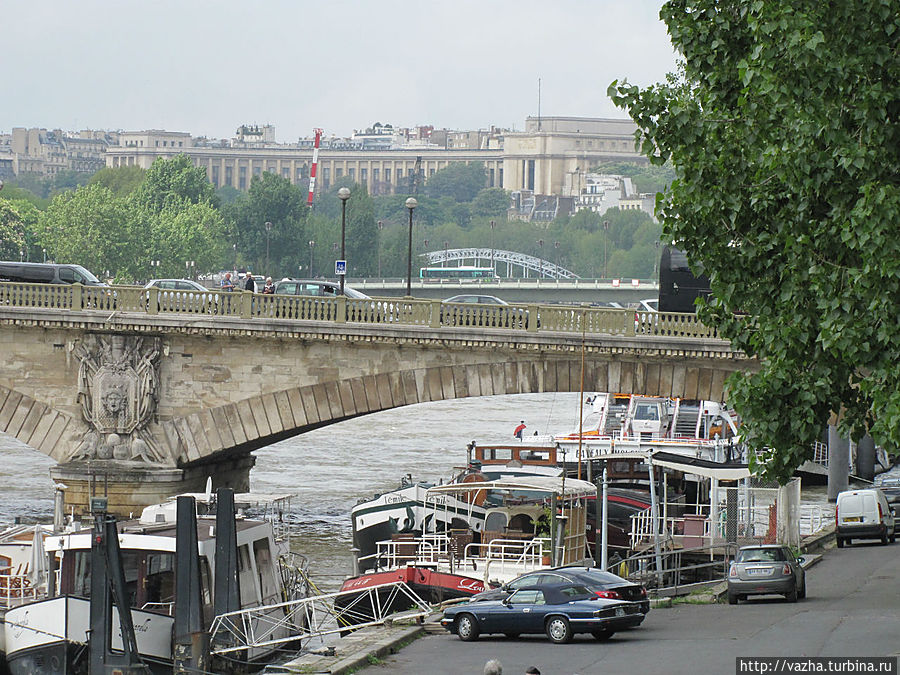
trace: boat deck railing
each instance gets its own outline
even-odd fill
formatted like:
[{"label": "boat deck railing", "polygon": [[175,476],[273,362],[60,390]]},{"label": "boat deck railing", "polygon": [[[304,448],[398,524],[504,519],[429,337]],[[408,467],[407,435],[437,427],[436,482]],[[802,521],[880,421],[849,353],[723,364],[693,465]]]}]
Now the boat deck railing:
[{"label": "boat deck railing", "polygon": [[[28,570],[28,565],[20,566],[15,570],[10,566],[0,567],[0,609],[5,609],[42,599],[47,596],[47,588],[45,583],[33,586],[32,577]],[[56,570],[56,587],[59,588],[60,571]]]}]

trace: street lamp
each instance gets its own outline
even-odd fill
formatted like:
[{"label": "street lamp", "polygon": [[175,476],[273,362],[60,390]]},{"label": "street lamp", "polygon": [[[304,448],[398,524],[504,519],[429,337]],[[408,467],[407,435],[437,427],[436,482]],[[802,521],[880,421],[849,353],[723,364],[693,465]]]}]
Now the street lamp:
[{"label": "street lamp", "polygon": [[492,276],[496,276],[496,273],[494,259],[494,234],[495,222],[492,218],[490,221],[491,247],[491,264]]},{"label": "street lamp", "polygon": [[193,279],[193,271],[192,271],[195,266],[195,261],[189,260],[190,261],[185,261],[187,278],[189,279]]},{"label": "street lamp", "polygon": [[543,278],[543,270],[544,264],[542,249],[544,243],[543,239],[538,239],[537,243],[539,247],[540,269],[539,276],[540,274],[540,278]]},{"label": "street lamp", "polygon": [[560,277],[560,273],[559,250],[560,244],[559,240],[554,242],[554,247],[556,251],[556,278],[559,279]]},{"label": "street lamp", "polygon": [[43,262],[46,263],[47,259],[47,253],[46,248],[44,248],[42,249],[43,257]]},{"label": "street lamp", "polygon": [[346,272],[345,243],[345,231],[346,209],[346,203],[350,196],[350,190],[346,187],[341,187],[338,191],[337,195],[341,201],[342,208],[341,213],[341,261],[343,261],[343,270],[341,270],[339,281],[340,290],[340,294],[344,295],[344,288]]},{"label": "street lamp", "polygon": [[265,222],[266,238],[266,273],[269,274],[269,263],[270,259],[269,255],[270,247],[269,249],[270,236],[270,232],[272,228],[272,222]]},{"label": "street lamp", "polygon": [[315,240],[311,240],[308,242],[310,253],[310,260],[309,269],[310,279],[314,278],[313,267],[313,251],[315,244]]},{"label": "street lamp", "polygon": [[603,220],[603,227],[605,231],[604,244],[604,257],[603,278],[607,278],[608,247],[608,240],[609,236],[608,234],[610,225],[608,220]]},{"label": "street lamp", "polygon": [[234,260],[233,270],[236,271],[237,269],[236,248],[236,243],[234,243],[233,246],[233,262]]},{"label": "street lamp", "polygon": [[382,274],[381,261],[381,240],[383,227],[383,223],[380,219],[377,223],[378,231],[377,249],[378,271],[378,276],[380,279]]},{"label": "street lamp", "polygon": [[443,245],[444,253],[442,266],[446,267],[447,265],[447,251],[449,243],[448,241],[443,241]]},{"label": "street lamp", "polygon": [[410,197],[404,202],[409,213],[408,244],[408,259],[407,282],[407,296],[411,296],[411,273],[412,237],[413,215],[413,210],[417,207],[418,203],[414,197]]}]

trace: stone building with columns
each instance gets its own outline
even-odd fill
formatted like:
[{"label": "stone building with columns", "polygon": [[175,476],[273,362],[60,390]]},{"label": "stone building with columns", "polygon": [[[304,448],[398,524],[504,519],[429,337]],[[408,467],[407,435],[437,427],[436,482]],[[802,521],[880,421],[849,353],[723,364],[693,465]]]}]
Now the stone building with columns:
[{"label": "stone building with columns", "polygon": [[[629,120],[564,117],[528,117],[523,131],[460,132],[432,133],[431,137],[445,140],[441,145],[434,142],[410,142],[388,147],[366,147],[350,142],[323,142],[319,155],[318,184],[322,190],[344,177],[366,185],[370,194],[406,194],[418,163],[421,181],[425,181],[436,172],[455,162],[482,162],[486,170],[486,186],[534,194],[573,197],[580,193],[585,174],[600,162],[623,160],[641,162],[646,161],[634,148],[635,124]],[[313,150],[311,142],[305,141],[296,144],[194,143],[188,133],[155,131],[121,133],[119,145],[106,149],[107,167],[132,166],[149,168],[157,157],[171,157],[182,153],[191,158],[195,166],[202,167],[215,187],[231,186],[239,190],[247,190],[253,177],[267,171],[282,176],[296,185],[308,179]]]}]

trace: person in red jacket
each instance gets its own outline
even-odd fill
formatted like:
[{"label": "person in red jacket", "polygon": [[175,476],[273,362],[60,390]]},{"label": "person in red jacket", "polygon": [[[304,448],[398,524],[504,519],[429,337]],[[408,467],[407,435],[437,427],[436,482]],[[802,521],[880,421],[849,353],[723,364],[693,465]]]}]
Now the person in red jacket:
[{"label": "person in red jacket", "polygon": [[518,438],[521,441],[523,438],[523,434],[526,427],[523,419],[514,431],[514,437]]}]

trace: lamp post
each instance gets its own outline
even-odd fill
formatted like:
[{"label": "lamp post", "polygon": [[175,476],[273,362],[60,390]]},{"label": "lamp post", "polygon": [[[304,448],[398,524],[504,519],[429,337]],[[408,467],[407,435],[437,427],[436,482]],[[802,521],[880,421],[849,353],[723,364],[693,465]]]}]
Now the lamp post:
[{"label": "lamp post", "polygon": [[378,232],[377,249],[378,271],[378,276],[380,279],[382,274],[381,261],[381,240],[383,227],[383,223],[380,219],[378,222],[377,220]]},{"label": "lamp post", "polygon": [[270,259],[269,254],[270,249],[269,245],[270,241],[270,232],[272,228],[272,223],[268,221],[265,222],[266,238],[266,273],[269,274],[269,263]]},{"label": "lamp post", "polygon": [[557,281],[560,277],[560,271],[559,252],[560,242],[555,240],[554,246],[556,253],[556,275]]},{"label": "lamp post", "polygon": [[185,261],[187,278],[189,279],[193,279],[193,269],[195,266],[195,261],[191,260],[187,260],[189,261]]},{"label": "lamp post", "polygon": [[411,273],[412,237],[413,215],[413,210],[417,207],[418,203],[414,197],[409,197],[405,203],[409,213],[408,240],[408,258],[407,281],[407,296],[411,298]]},{"label": "lamp post", "polygon": [[539,247],[539,251],[540,267],[539,278],[543,278],[543,263],[544,263],[542,250],[544,241],[540,238],[537,242]]},{"label": "lamp post", "polygon": [[495,222],[492,218],[490,221],[491,248],[491,265],[492,275],[496,277],[496,273],[494,259],[494,234]]},{"label": "lamp post", "polygon": [[234,262],[233,267],[233,271],[235,271],[236,273],[237,267],[236,244],[234,242],[233,247],[233,260]]},{"label": "lamp post", "polygon": [[46,263],[47,259],[47,253],[46,248],[44,248],[42,249],[43,257],[43,262]]},{"label": "lamp post", "polygon": [[[161,264],[161,260],[151,260],[149,264],[151,268],[151,276],[156,276],[158,276],[159,272],[159,268]],[[153,268],[156,268],[156,274],[154,275],[153,272]]]},{"label": "lamp post", "polygon": [[350,196],[350,190],[346,187],[341,187],[337,193],[342,205],[341,214],[341,260],[344,266],[343,272],[339,277],[340,294],[344,295],[344,288],[346,272],[345,243],[345,237],[346,203]]},{"label": "lamp post", "polygon": [[309,267],[310,279],[314,278],[313,267],[313,251],[315,244],[315,240],[308,241],[310,253],[310,263]]},{"label": "lamp post", "polygon": [[447,250],[449,245],[449,241],[443,241],[443,247],[444,253],[442,266],[445,267],[447,266]]},{"label": "lamp post", "polygon": [[603,227],[605,232],[604,243],[604,259],[603,274],[603,278],[607,278],[608,247],[608,241],[609,221],[604,219],[603,223]]}]

